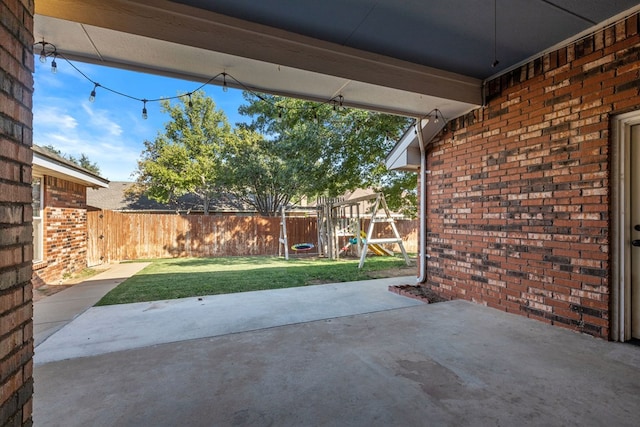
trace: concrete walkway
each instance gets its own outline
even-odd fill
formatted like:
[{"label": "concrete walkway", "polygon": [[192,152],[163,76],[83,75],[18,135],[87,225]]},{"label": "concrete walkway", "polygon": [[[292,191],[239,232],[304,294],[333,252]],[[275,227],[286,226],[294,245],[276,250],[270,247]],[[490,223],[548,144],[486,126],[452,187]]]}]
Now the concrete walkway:
[{"label": "concrete walkway", "polygon": [[34,336],[35,346],[39,345],[52,335],[95,304],[108,292],[122,282],[147,266],[150,263],[124,263],[113,265],[107,270],[98,274],[79,284],[42,299],[34,303]]},{"label": "concrete walkway", "polygon": [[389,285],[416,283],[414,276],[372,280],[230,294],[107,306],[89,308],[64,328],[37,347],[34,360],[36,364],[78,357],[84,357],[171,342],[224,335],[288,325],[420,305],[425,303],[388,292]]}]

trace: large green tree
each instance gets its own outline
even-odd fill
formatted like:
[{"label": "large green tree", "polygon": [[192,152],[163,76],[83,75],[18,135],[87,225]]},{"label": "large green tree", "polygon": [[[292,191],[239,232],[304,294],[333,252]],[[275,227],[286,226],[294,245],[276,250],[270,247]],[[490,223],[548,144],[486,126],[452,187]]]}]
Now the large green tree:
[{"label": "large green tree", "polygon": [[322,104],[245,92],[246,104],[239,109],[241,113],[251,117],[251,124],[238,124],[236,129],[232,129],[222,111],[216,110],[214,101],[200,93],[192,94],[190,106],[184,99],[175,106],[166,101],[161,105],[171,119],[155,140],[145,142],[145,149],[138,164],[138,182],[150,198],[166,203],[173,202],[184,193],[195,193],[201,197],[206,214],[211,199],[223,192],[231,193],[244,202],[253,206],[263,215],[276,216],[281,207],[301,196],[336,196],[357,188],[372,187],[380,191],[384,188],[394,207],[414,206],[415,178],[385,170],[384,158],[409,122],[407,118],[345,108],[335,103]]},{"label": "large green tree", "polygon": [[217,109],[213,100],[199,90],[189,97],[184,96],[174,105],[168,100],[162,101],[162,111],[168,113],[171,119],[167,122],[163,133],[159,133],[154,141],[144,141],[145,148],[138,163],[137,182],[150,198],[165,203],[175,203],[177,198],[189,192],[198,195],[202,202],[205,214],[209,213],[210,201],[222,192],[222,180],[221,175],[224,147],[233,144],[235,136],[224,112]]},{"label": "large green tree", "polygon": [[244,93],[247,103],[240,108],[240,113],[252,117],[249,128],[267,136],[269,151],[280,160],[296,184],[295,188],[298,193],[313,197],[322,195],[334,197],[356,188],[372,188],[385,193],[391,206],[411,214],[415,213],[415,198],[416,184],[415,175],[389,171],[385,168],[384,159],[410,122],[408,118],[343,107],[337,101],[322,104],[273,96]]},{"label": "large green tree", "polygon": [[241,126],[236,130],[236,139],[225,148],[224,165],[225,188],[238,199],[254,207],[263,216],[277,216],[282,206],[287,205],[293,197],[300,194],[297,182],[297,171],[291,164],[287,164],[287,158],[274,148],[272,143],[264,138],[261,134],[245,127]]}]

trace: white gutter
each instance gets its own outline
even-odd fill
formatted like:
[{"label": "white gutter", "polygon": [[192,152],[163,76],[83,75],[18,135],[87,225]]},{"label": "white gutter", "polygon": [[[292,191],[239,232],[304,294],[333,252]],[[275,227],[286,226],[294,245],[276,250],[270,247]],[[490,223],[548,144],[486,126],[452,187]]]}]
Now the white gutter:
[{"label": "white gutter", "polygon": [[419,275],[417,279],[417,283],[424,283],[427,279],[427,261],[428,257],[426,253],[426,247],[427,211],[427,194],[426,177],[427,173],[426,168],[426,145],[424,141],[423,130],[423,123],[421,118],[416,126],[419,128],[417,133],[420,151],[420,167],[419,171],[420,187],[420,208],[419,206],[420,216],[419,245],[420,266]]},{"label": "white gutter", "polygon": [[[431,113],[415,120],[414,131],[412,135],[410,127],[405,133],[399,142],[387,157],[386,164],[387,168],[409,171],[419,171],[420,186],[419,191],[421,196],[419,210],[420,214],[419,247],[420,264],[419,275],[417,279],[418,283],[424,283],[427,279],[427,261],[430,257],[426,254],[427,218],[427,193],[426,176],[428,175],[426,157],[426,148],[428,143],[443,130],[447,123],[446,119],[439,113]],[[417,139],[418,156],[409,156],[406,152],[416,146]]]}]

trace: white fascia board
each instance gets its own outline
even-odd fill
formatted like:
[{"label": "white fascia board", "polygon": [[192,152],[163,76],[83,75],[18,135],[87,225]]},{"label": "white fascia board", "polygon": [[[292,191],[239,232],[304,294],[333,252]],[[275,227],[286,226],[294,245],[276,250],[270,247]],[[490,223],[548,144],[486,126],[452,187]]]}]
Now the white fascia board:
[{"label": "white fascia board", "polygon": [[[420,165],[420,152],[417,131],[417,122],[412,124],[386,158],[385,162],[387,169],[394,170],[417,171]],[[445,121],[441,120],[437,123],[433,120],[427,122],[424,118],[418,122],[423,125],[420,130],[423,134],[423,139],[427,145],[446,125]]]},{"label": "white fascia board", "polygon": [[417,143],[416,126],[416,122],[408,128],[389,154],[386,156],[385,163],[388,170],[403,170],[407,165],[405,159],[406,158],[405,153],[409,147],[415,142]]},{"label": "white fascia board", "polygon": [[62,178],[67,180],[85,185],[89,187],[97,187],[108,188],[108,180],[88,174],[61,164],[45,157],[34,151],[33,156],[33,160],[34,172],[56,177]]},{"label": "white fascia board", "polygon": [[411,146],[404,150],[400,151],[393,159],[388,159],[386,163],[387,169],[392,170],[406,171],[413,172],[417,172],[420,164],[420,152],[418,147]]}]

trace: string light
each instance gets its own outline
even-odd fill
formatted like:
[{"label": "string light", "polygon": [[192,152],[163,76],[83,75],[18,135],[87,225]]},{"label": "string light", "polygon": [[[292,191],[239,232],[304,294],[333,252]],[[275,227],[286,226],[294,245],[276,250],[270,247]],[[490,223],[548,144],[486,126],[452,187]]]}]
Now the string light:
[{"label": "string light", "polygon": [[[55,57],[58,55],[56,47],[54,45],[44,41],[36,43],[36,45],[41,45],[40,49],[39,61],[42,63],[46,63],[47,59],[47,56],[53,56],[53,63],[55,63]],[[55,66],[52,63],[52,69],[57,67],[57,62]]]},{"label": "string light", "polygon": [[[52,56],[52,60],[51,69],[52,73],[57,73],[57,57],[61,58],[80,74],[83,77],[94,85],[89,97],[89,102],[94,102],[96,97],[96,90],[98,87],[118,95],[134,100],[139,101],[143,103],[142,116],[145,120],[149,117],[146,107],[146,102],[157,102],[182,98],[185,94],[170,97],[155,98],[155,99],[140,98],[112,89],[94,81],[62,54],[57,52],[56,46],[43,40],[42,42],[38,42],[33,46],[40,48],[39,59],[42,63],[46,63],[47,56]],[[206,86],[217,81],[218,85],[222,76],[222,90],[227,93],[229,87],[227,78],[231,79],[236,87],[250,93],[263,102],[270,104],[278,108],[278,118],[282,119],[284,107],[275,105],[275,101],[269,99],[262,95],[257,89],[244,84],[226,72],[222,72],[212,77],[198,87],[194,90],[186,93],[189,99],[188,106],[193,108],[192,94]],[[312,108],[314,113],[314,117],[318,118],[317,111],[318,105],[332,104],[335,112],[338,108],[343,109],[344,99],[343,95],[338,95],[318,104]],[[305,112],[309,110],[309,107],[304,107]]]},{"label": "string light", "polygon": [[438,124],[441,119],[445,123],[443,128],[446,133],[446,126],[448,121],[440,110],[436,108],[432,110],[420,120],[414,124],[414,134],[417,134],[418,130],[418,123],[422,127],[424,127],[430,123]]},{"label": "string light", "polygon": [[90,94],[89,99],[89,101],[93,103],[95,101],[96,93],[96,88],[101,85],[98,83],[94,83],[94,87]]},{"label": "string light", "polygon": [[444,121],[445,125],[445,127],[448,122],[448,120],[447,120],[439,109],[435,109],[434,112],[434,123],[436,123],[436,125],[439,121],[438,114],[443,121]]}]

